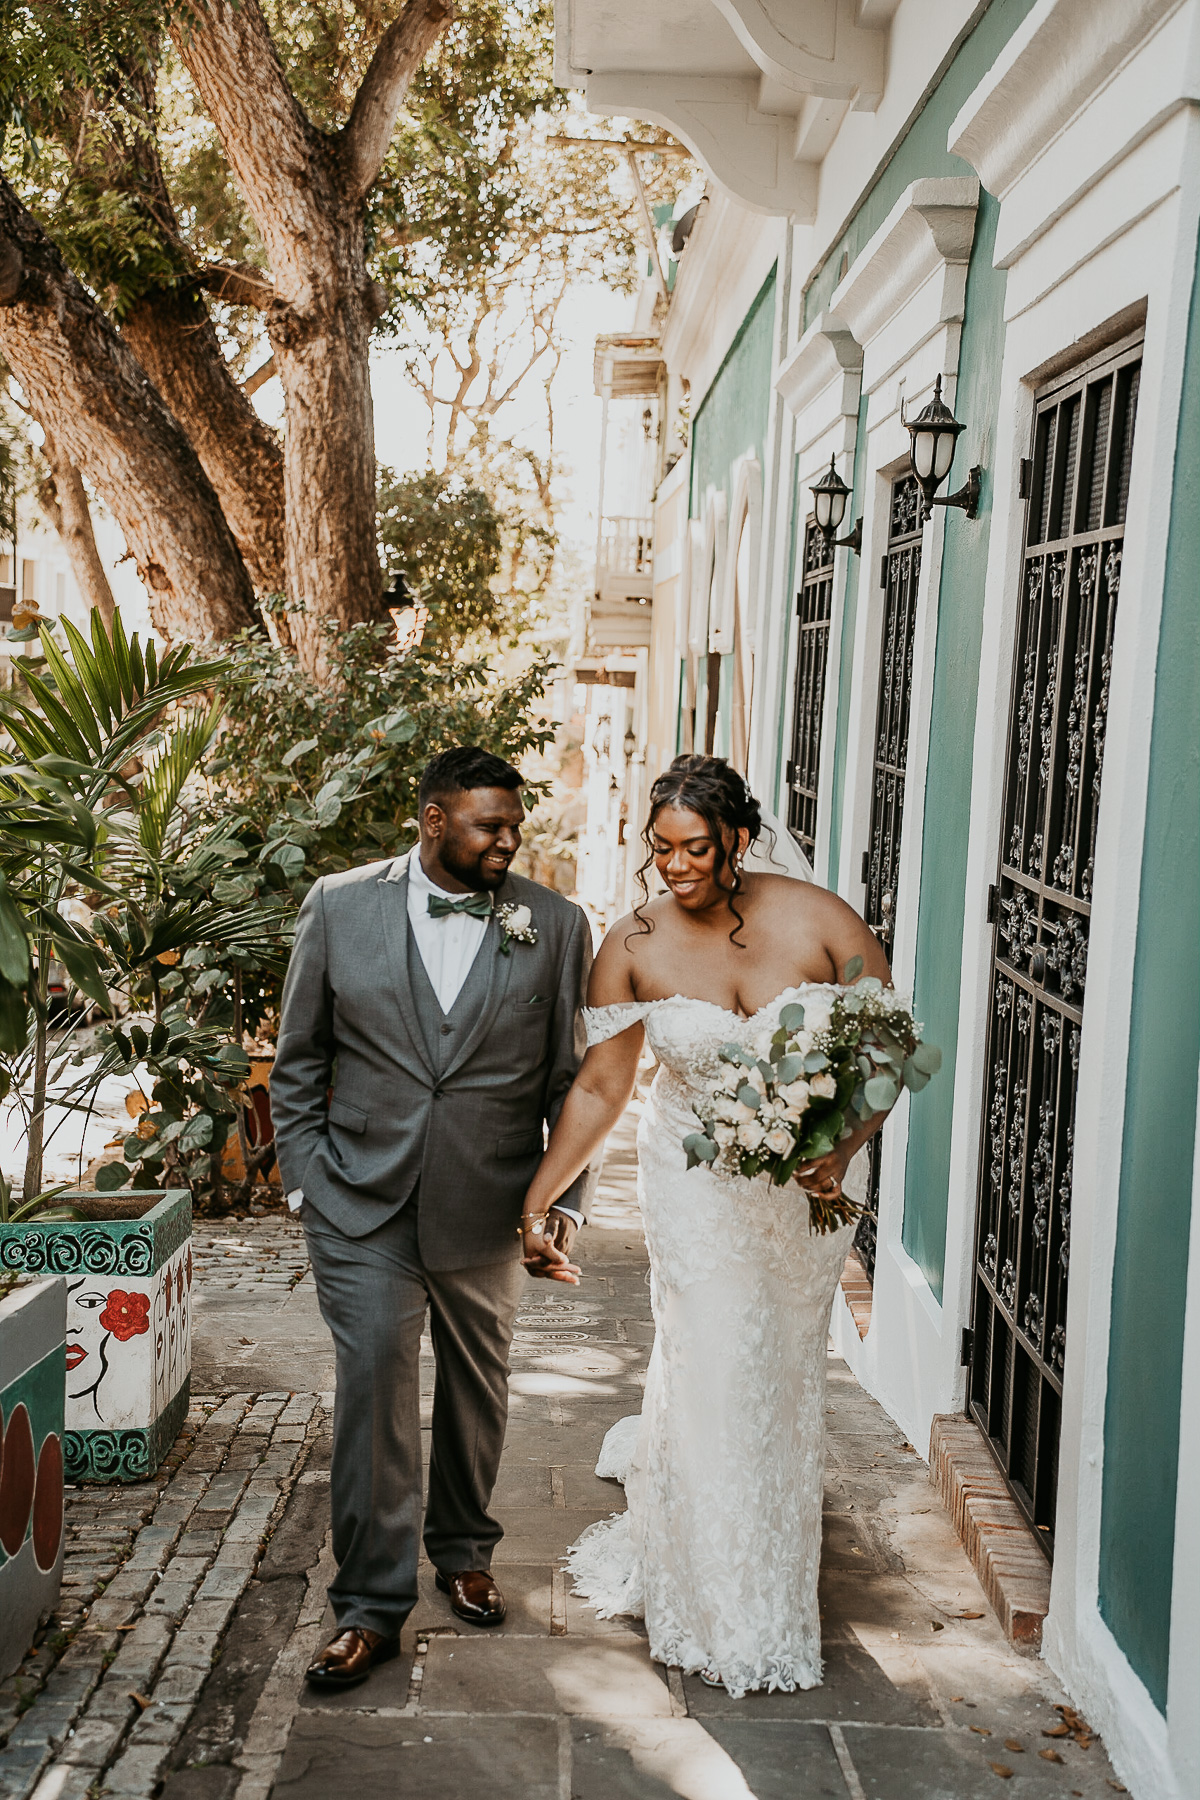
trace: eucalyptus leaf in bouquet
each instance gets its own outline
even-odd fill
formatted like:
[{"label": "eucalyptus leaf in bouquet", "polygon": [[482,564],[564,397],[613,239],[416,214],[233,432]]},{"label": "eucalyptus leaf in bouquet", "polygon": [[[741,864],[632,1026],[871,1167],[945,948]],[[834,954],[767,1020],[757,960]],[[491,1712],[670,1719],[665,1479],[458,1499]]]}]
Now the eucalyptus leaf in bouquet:
[{"label": "eucalyptus leaf in bouquet", "polygon": [[[859,1125],[892,1108],[904,1086],[918,1092],[941,1067],[941,1050],[924,1042],[908,1005],[876,977],[863,976],[861,957],[846,965],[843,987],[812,986],[804,1002],[792,1001],[781,1009],[776,1027],[749,1043],[727,1042],[718,1051],[721,1067],[710,1083],[708,1097],[696,1110],[702,1129],[683,1138],[688,1168],[712,1166],[750,1179],[762,1175],[783,1188],[802,1166],[824,1157]],[[842,1192],[830,1198],[809,1194],[811,1228],[823,1233],[854,1221],[864,1209]]]}]

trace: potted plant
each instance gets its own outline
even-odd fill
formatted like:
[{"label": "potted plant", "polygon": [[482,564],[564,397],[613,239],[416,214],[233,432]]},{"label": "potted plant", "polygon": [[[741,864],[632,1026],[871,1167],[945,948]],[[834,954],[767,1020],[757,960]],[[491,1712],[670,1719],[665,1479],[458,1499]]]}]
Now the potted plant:
[{"label": "potted plant", "polygon": [[[268,901],[256,908],[235,908],[215,898],[213,888],[247,852],[227,825],[195,827],[182,796],[220,721],[214,707],[181,708],[180,701],[211,681],[219,665],[189,666],[183,649],[157,660],[153,645],[125,639],[118,616],[109,633],[93,614],[91,644],[66,624],[70,661],[42,623],[43,668],[25,671],[29,697],[6,699],[4,723],[18,753],[0,761],[0,1084],[22,1111],[27,1147],[22,1198],[16,1202],[0,1179],[0,1269],[66,1276],[65,1463],[71,1479],[138,1480],[157,1468],[187,1412],[190,1373],[191,1179],[198,1154],[219,1143],[246,1104],[240,1090],[251,1066],[239,1043],[187,998],[172,1003],[163,980],[184,957],[218,946],[224,955],[282,953],[292,908]],[[50,1107],[62,1122],[93,1110],[100,1085],[115,1070],[128,1075],[141,1112],[126,1141],[124,1159],[98,1169],[95,1188],[41,1186]],[[56,1020],[51,1007],[50,970],[64,964],[77,992],[116,1017],[88,1041],[79,1005]]]},{"label": "potted plant", "polygon": [[0,1276],[0,1682],[17,1667],[28,1650],[39,1619],[58,1602],[63,1554],[65,1287],[60,1278],[21,1285],[16,1275]]}]

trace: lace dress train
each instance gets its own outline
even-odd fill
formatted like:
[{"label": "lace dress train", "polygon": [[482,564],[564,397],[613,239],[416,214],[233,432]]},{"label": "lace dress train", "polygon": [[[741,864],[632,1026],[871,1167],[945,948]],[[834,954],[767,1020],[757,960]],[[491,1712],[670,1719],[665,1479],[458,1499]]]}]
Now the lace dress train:
[{"label": "lace dress train", "polygon": [[[803,1196],[702,1168],[687,1171],[681,1139],[696,1126],[691,1104],[724,1042],[774,1030],[780,1007],[797,997],[815,1011],[828,1006],[835,989],[789,989],[749,1021],[707,1002],[682,997],[643,1005],[592,1009],[585,1015],[592,1043],[643,1019],[660,1066],[639,1130],[639,1196],[651,1261],[651,1297],[656,1330],[641,1420],[621,1420],[607,1436],[596,1472],[624,1480],[628,1510],[588,1529],[568,1554],[576,1591],[606,1616],[622,1613],[645,1617],[653,1658],[686,1671],[713,1670],[733,1696],[754,1688],[809,1688],[822,1679],[817,1593],[825,1448],[826,1345],[831,1304],[854,1227],[823,1236],[810,1232]],[[856,1195],[862,1171],[854,1166],[845,1186]]]}]

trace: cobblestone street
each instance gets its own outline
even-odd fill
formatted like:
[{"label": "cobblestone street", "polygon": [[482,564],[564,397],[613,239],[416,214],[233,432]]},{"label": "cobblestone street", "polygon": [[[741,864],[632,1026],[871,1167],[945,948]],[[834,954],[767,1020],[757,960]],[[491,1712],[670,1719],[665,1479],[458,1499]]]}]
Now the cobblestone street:
[{"label": "cobblestone street", "polygon": [[581,1243],[584,1279],[578,1291],[531,1283],[517,1326],[509,1438],[496,1502],[507,1532],[495,1564],[510,1607],[504,1627],[483,1634],[458,1625],[427,1570],[399,1658],[341,1697],[307,1692],[301,1671],[330,1628],[324,1605],[332,1362],[297,1224],[279,1217],[197,1229],[196,1400],[166,1468],[140,1486],[69,1490],[67,1570],[58,1618],[0,1696],[0,1794],[7,1800],[73,1800],[99,1793],[136,1800],[325,1800],[330,1793],[409,1794],[428,1800],[784,1799],[955,1800],[992,1793],[1098,1798],[1121,1790],[1098,1743],[1054,1709],[1064,1698],[1042,1663],[1008,1646],[913,1448],[831,1357],[823,1597],[825,1684],[807,1694],[751,1696],[739,1702],[651,1663],[639,1623],[597,1620],[571,1596],[557,1559],[585,1525],[622,1505],[621,1490],[592,1473],[607,1426],[637,1407],[652,1335],[644,1249],[633,1198],[633,1113],[611,1142],[592,1224]]}]

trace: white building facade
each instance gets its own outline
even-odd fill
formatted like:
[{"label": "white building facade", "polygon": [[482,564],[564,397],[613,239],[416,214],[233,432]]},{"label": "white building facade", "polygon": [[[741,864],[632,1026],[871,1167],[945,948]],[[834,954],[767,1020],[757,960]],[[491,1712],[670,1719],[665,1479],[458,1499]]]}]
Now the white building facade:
[{"label": "white building facade", "polygon": [[[585,862],[582,891],[607,919],[629,905],[649,781],[683,748],[729,755],[812,857],[817,876],[866,914],[946,1061],[912,1108],[904,1098],[878,1141],[876,1240],[860,1246],[874,1286],[866,1336],[839,1300],[835,1335],[854,1371],[921,1448],[945,1415],[967,1415],[989,1447],[1051,1576],[1042,1650],[1106,1741],[1125,1782],[1144,1797],[1200,1795],[1200,1573],[1189,1542],[1200,1516],[1200,1255],[1192,1254],[1200,1032],[1200,626],[1200,295],[1200,0],[799,0],[787,7],[736,0],[622,0],[604,9],[558,0],[559,77],[599,112],[654,120],[694,153],[709,185],[678,244],[674,288],[598,347],[597,387],[614,409],[648,413],[657,455],[622,516],[643,521],[633,562],[604,557],[576,648],[589,697],[593,799],[586,842],[610,845],[601,891]],[[963,430],[943,499],[980,469],[978,506],[922,509],[903,422],[929,404],[937,379]],[[859,540],[831,548],[814,525],[811,491],[832,462],[851,492],[841,536]]]}]

